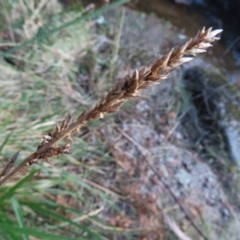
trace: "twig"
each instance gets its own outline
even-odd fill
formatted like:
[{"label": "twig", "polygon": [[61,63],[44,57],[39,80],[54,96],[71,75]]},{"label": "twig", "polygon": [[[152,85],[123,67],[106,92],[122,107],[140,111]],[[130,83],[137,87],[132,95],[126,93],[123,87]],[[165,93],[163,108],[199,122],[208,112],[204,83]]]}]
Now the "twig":
[{"label": "twig", "polygon": [[150,151],[139,144],[133,139],[125,133],[122,130],[121,132],[124,136],[125,137],[135,145],[144,157],[143,160],[157,177],[164,187],[169,193],[184,214],[186,219],[188,220],[193,227],[204,240],[208,240],[208,239],[202,232],[194,222],[191,217],[187,214],[184,208],[169,186],[168,185],[162,178],[149,161],[149,158],[151,158],[151,154]]},{"label": "twig", "polygon": [[163,213],[163,216],[166,223],[175,234],[180,240],[191,240],[193,239],[185,235],[185,233],[183,233],[179,227],[167,214]]},{"label": "twig", "polygon": [[180,202],[171,189],[165,181],[164,182],[160,175],[153,167],[149,162],[147,158],[144,158],[144,160],[147,164],[148,166],[153,172],[157,177],[158,179],[167,190],[176,203],[180,206],[179,207],[184,214],[186,219],[187,219],[200,236],[205,240],[209,240],[203,233],[199,228],[194,222],[191,217],[187,214],[184,208]]},{"label": "twig", "polygon": [[106,193],[107,194],[112,196],[113,197],[117,198],[118,199],[122,197],[118,194],[98,184],[87,179],[82,179],[81,177],[81,181],[82,181],[96,188],[97,189],[98,189]]},{"label": "twig", "polygon": [[71,136],[76,132],[80,132],[81,128],[90,122],[104,117],[107,113],[116,112],[125,102],[139,95],[139,90],[144,89],[148,87],[159,83],[168,77],[169,74],[184,63],[193,59],[189,55],[193,56],[199,53],[205,52],[208,47],[212,46],[210,43],[220,39],[216,35],[223,31],[221,30],[216,30],[212,31],[212,28],[207,29],[203,28],[194,38],[189,40],[175,49],[170,50],[167,54],[162,57],[155,60],[151,66],[145,67],[139,71],[135,70],[132,75],[128,75],[117,83],[107,95],[104,100],[100,101],[93,109],[88,112],[84,111],[75,122],[69,114],[60,125],[57,125],[55,129],[44,136],[42,143],[38,146],[37,150],[28,157],[18,166],[8,174],[4,178],[0,180],[0,186],[26,166],[34,164],[39,160],[42,159],[51,163],[49,159],[52,157],[57,157],[61,154],[67,154],[71,152],[70,144],[66,144],[61,146],[56,145],[57,142],[64,139],[71,139]]},{"label": "twig", "polygon": [[[76,222],[80,222],[90,218],[93,216],[97,215],[103,211],[104,210],[104,206],[101,206],[100,208],[93,211],[80,217],[76,218],[71,221]],[[63,222],[57,225],[52,226],[48,226],[47,228],[52,230],[60,227],[64,227],[69,225],[69,222]]]},{"label": "twig", "polygon": [[6,165],[3,169],[1,173],[0,174],[0,179],[5,176],[8,172],[10,172],[19,154],[19,151],[17,152],[11,157]]},{"label": "twig", "polygon": [[229,53],[235,45],[239,42],[240,38],[240,36],[238,36],[228,47],[224,52],[222,55],[223,57]]},{"label": "twig", "polygon": [[3,14],[4,12],[5,19],[8,26],[8,28],[9,36],[12,42],[15,43],[16,41],[13,29],[12,28],[10,19],[7,11],[5,10],[7,9],[2,10],[4,11]]},{"label": "twig", "polygon": [[115,37],[114,42],[113,48],[112,57],[110,64],[110,71],[109,76],[108,83],[110,83],[113,77],[115,66],[118,57],[118,53],[120,48],[120,41],[123,28],[125,16],[125,13],[126,11],[124,7],[121,12],[120,22],[118,31]]}]

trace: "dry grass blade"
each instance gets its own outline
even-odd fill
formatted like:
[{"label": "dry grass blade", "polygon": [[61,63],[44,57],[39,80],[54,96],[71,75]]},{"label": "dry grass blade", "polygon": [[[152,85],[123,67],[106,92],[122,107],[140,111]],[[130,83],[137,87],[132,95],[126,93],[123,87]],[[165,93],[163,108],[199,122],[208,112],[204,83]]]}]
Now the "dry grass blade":
[{"label": "dry grass blade", "polygon": [[11,171],[14,164],[15,163],[20,151],[17,152],[11,157],[6,165],[0,174],[0,179],[2,179],[5,175]]},{"label": "dry grass blade", "polygon": [[38,146],[37,150],[28,157],[16,168],[2,179],[0,181],[0,185],[1,185],[27,165],[31,165],[35,163],[40,159],[43,159],[47,161],[53,156],[58,156],[61,154],[70,153],[70,145],[59,146],[55,145],[58,141],[66,138],[70,138],[75,132],[80,130],[82,126],[90,122],[104,117],[108,113],[116,112],[124,102],[139,95],[139,90],[144,89],[152,85],[160,83],[162,80],[167,78],[170,73],[186,62],[190,61],[193,57],[185,57],[190,55],[193,56],[199,53],[205,52],[208,47],[212,46],[211,43],[220,39],[216,36],[223,30],[216,30],[212,31],[212,28],[207,29],[203,28],[197,34],[194,38],[189,40],[180,46],[168,52],[167,54],[160,58],[156,59],[152,65],[144,68],[139,71],[135,70],[132,75],[128,75],[117,83],[107,95],[104,100],[99,102],[93,109],[88,112],[83,112],[74,123],[70,115],[67,116],[61,124],[57,126],[55,130],[44,136],[43,142]]},{"label": "dry grass blade", "polygon": [[162,214],[164,215],[164,219],[166,223],[175,234],[180,240],[191,240],[193,239],[189,237],[183,232],[182,231],[176,223],[177,222],[175,222],[166,214]]}]

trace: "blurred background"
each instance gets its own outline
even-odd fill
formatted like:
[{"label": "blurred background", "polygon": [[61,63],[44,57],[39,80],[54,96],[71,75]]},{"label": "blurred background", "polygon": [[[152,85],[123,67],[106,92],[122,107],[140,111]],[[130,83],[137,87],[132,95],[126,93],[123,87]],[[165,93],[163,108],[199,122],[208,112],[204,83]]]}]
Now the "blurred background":
[{"label": "blurred background", "polygon": [[76,119],[84,109],[90,109],[103,98],[115,83],[135,69],[139,69],[150,64],[157,58],[195,35],[203,26],[223,29],[221,40],[204,54],[198,56],[174,72],[161,84],[142,91],[141,96],[125,104],[118,112],[90,124],[72,139],[72,154],[52,159],[53,165],[43,162],[30,167],[0,188],[0,239],[6,240],[69,239],[162,240],[240,239],[240,76],[240,0],[118,0],[114,1],[94,0],[0,0],[0,163],[2,169],[14,153],[20,151],[17,164],[36,150],[43,136],[70,112]]}]

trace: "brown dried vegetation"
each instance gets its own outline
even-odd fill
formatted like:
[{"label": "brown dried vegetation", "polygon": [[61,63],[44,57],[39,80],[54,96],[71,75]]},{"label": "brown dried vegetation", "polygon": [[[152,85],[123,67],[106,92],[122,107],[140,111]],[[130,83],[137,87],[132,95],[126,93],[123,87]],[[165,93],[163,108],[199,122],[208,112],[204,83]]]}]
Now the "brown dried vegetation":
[{"label": "brown dried vegetation", "polygon": [[80,131],[82,127],[86,125],[89,122],[94,121],[100,118],[104,118],[106,114],[116,112],[123,103],[139,95],[139,90],[144,89],[158,83],[167,78],[170,73],[186,62],[190,61],[194,55],[205,52],[208,47],[212,46],[211,43],[219,39],[216,35],[220,33],[222,30],[212,30],[211,28],[207,29],[203,28],[194,38],[189,40],[180,46],[171,50],[164,56],[155,60],[150,66],[145,67],[139,71],[135,70],[132,75],[128,75],[117,83],[107,95],[104,100],[100,101],[91,111],[84,111],[75,122],[69,114],[59,126],[58,123],[55,129],[44,136],[42,143],[38,146],[37,150],[28,157],[18,166],[12,170],[12,167],[16,159],[18,154],[15,154],[9,161],[9,162],[0,174],[0,186],[7,181],[13,176],[20,172],[24,168],[37,162],[42,159],[49,162],[51,157],[57,157],[62,154],[69,154],[71,151],[70,143],[59,146],[55,144],[61,140],[71,139],[71,136]]}]

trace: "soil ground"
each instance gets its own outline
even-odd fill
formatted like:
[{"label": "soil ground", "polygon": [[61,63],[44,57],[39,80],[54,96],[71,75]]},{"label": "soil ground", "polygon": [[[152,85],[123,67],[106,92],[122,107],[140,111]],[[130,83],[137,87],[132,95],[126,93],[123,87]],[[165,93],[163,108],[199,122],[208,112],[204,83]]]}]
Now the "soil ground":
[{"label": "soil ground", "polygon": [[[218,168],[219,164],[212,164],[212,162],[225,162],[220,168],[227,165],[232,166],[229,158],[223,155],[211,156],[202,154],[205,145],[200,145],[196,148],[191,137],[186,133],[185,124],[194,126],[193,119],[185,117],[189,110],[186,104],[187,98],[184,94],[184,86],[182,82],[182,75],[190,65],[172,74],[170,78],[158,86],[142,92],[141,97],[120,111],[112,121],[111,126],[101,129],[103,136],[112,136],[106,140],[115,157],[115,161],[122,167],[115,169],[115,176],[111,181],[114,190],[117,182],[118,192],[125,195],[127,193],[129,197],[125,204],[134,207],[141,205],[137,210],[139,221],[136,221],[136,216],[129,214],[129,208],[123,208],[121,215],[115,214],[115,221],[112,214],[110,223],[123,227],[154,228],[159,229],[157,218],[160,214],[172,231],[176,233],[183,231],[192,239],[202,239],[193,228],[163,183],[168,186],[184,208],[186,212],[209,239],[236,239],[239,234],[239,228],[238,205],[228,189],[223,187],[228,183],[223,179],[228,179],[230,185],[229,177],[232,173]],[[151,62],[151,60],[164,53],[187,38],[183,30],[174,26],[168,21],[126,9],[117,62],[115,70],[119,79],[134,68],[143,66]],[[105,17],[108,27],[112,31],[116,29],[121,17],[121,10],[116,10],[108,13]],[[159,231],[155,230],[145,235],[146,239],[158,239],[165,230]],[[201,56],[193,65],[213,67],[210,61],[207,65],[207,55],[203,61]],[[160,180],[149,167],[149,163],[161,177]],[[144,205],[145,211],[141,210]]]}]

